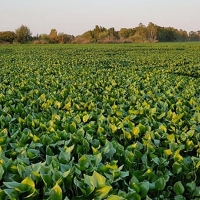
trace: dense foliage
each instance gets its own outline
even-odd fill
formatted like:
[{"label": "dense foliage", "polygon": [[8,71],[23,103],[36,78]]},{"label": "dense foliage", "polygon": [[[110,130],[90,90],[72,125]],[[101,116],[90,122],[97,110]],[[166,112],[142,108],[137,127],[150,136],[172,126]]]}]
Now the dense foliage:
[{"label": "dense foliage", "polygon": [[168,42],[177,42],[196,41],[200,41],[200,31],[190,31],[188,34],[187,31],[181,29],[179,30],[173,27],[162,27],[151,22],[146,26],[141,23],[136,27],[130,28],[122,28],[116,31],[114,27],[108,28],[96,25],[93,30],[89,30],[82,34],[75,37],[71,35],[64,33],[57,33],[56,29],[51,29],[50,34],[37,34],[36,36],[32,36],[30,30],[27,26],[21,25],[15,32],[8,31],[0,32],[0,44],[9,43],[14,43],[14,44],[18,43],[25,44],[23,43],[44,44],[49,44],[49,43],[53,44],[58,43],[62,44],[77,43],[84,43],[82,44],[91,43],[131,43]]},{"label": "dense foliage", "polygon": [[195,43],[177,44],[115,45],[78,45],[14,46],[0,46],[0,199],[4,200],[37,199],[59,200],[66,199],[106,199],[111,200],[130,199],[200,199],[200,73],[200,43]]}]

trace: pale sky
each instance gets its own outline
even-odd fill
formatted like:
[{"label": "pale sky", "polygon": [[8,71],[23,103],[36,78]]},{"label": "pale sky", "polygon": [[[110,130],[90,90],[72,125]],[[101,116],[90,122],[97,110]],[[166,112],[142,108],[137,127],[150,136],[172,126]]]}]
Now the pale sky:
[{"label": "pale sky", "polygon": [[182,29],[188,31],[195,31],[200,30],[200,0],[0,0],[0,31],[4,31],[9,30],[13,31],[22,25],[28,26],[33,34],[33,35],[45,33],[49,34],[51,29],[55,28],[59,34],[59,32],[76,35],[82,34],[88,30],[92,30],[97,25],[108,28],[113,27],[117,30],[121,28],[132,28],[137,26],[141,22],[146,26],[150,21],[160,26],[166,27],[171,26],[178,29]]}]

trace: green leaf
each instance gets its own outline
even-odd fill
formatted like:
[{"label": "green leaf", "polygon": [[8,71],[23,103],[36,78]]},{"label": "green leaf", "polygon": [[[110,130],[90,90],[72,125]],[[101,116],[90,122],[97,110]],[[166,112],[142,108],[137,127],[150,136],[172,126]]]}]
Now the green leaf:
[{"label": "green leaf", "polygon": [[188,136],[189,137],[193,137],[193,136],[195,132],[195,130],[190,130],[186,133]]},{"label": "green leaf", "polygon": [[76,115],[74,119],[73,119],[77,124],[81,123],[81,119],[79,115]]},{"label": "green leaf", "polygon": [[64,172],[62,176],[65,178],[70,174],[71,170],[69,169],[68,171]]},{"label": "green leaf", "polygon": [[85,132],[83,128],[79,128],[81,129],[77,130],[77,136],[81,137],[80,138],[84,137],[84,134]]},{"label": "green leaf", "polygon": [[137,158],[141,158],[143,155],[139,150],[135,149],[134,152],[134,153]]},{"label": "green leaf", "polygon": [[200,187],[196,187],[194,191],[193,192],[193,196],[195,196],[200,197]]},{"label": "green leaf", "polygon": [[183,194],[185,189],[184,188],[181,181],[179,181],[175,183],[174,186],[174,192],[178,195],[182,195]]},{"label": "green leaf", "polygon": [[111,195],[105,200],[124,200],[124,198],[116,195]]},{"label": "green leaf", "polygon": [[130,181],[131,182],[135,182],[133,183],[139,184],[139,180],[136,178],[137,177],[133,175]]},{"label": "green leaf", "polygon": [[116,114],[118,117],[122,117],[123,115],[122,111],[118,110],[117,109]]},{"label": "green leaf", "polygon": [[157,109],[156,108],[156,107],[150,109],[150,114],[153,115],[155,114]]},{"label": "green leaf", "polygon": [[103,154],[99,153],[95,155],[93,155],[93,157],[95,161],[95,165],[98,166],[98,165],[102,160],[102,155]]},{"label": "green leaf", "polygon": [[34,191],[35,189],[35,184],[33,180],[29,177],[26,177],[21,183],[20,189],[23,191],[29,190]]},{"label": "green leaf", "polygon": [[84,170],[89,167],[89,160],[88,160],[86,155],[84,154],[78,161],[79,167],[80,165],[80,170]]},{"label": "green leaf", "polygon": [[125,158],[126,158],[128,162],[132,163],[133,162],[135,157],[133,153],[131,152],[126,150],[125,153]]},{"label": "green leaf", "polygon": [[60,181],[62,177],[60,173],[57,169],[54,169],[52,173],[52,177],[51,177],[53,181],[54,182],[58,182],[59,184],[59,179]]},{"label": "green leaf", "polygon": [[93,186],[98,187],[99,187],[105,184],[106,180],[106,178],[100,174],[95,171],[94,170],[92,177],[91,176],[91,181],[93,185]]},{"label": "green leaf", "polygon": [[41,172],[41,177],[43,181],[46,186],[51,186],[53,181],[52,182],[52,177],[48,174],[42,174]]},{"label": "green leaf", "polygon": [[4,189],[5,194],[7,194],[10,200],[18,200],[19,198],[18,199],[19,195],[15,189]]},{"label": "green leaf", "polygon": [[11,182],[3,182],[3,183],[6,187],[11,189],[15,188],[19,188],[21,184],[17,182],[13,182],[15,181]]},{"label": "green leaf", "polygon": [[195,182],[191,182],[186,184],[186,189],[190,192],[194,191],[196,187],[196,183]]},{"label": "green leaf", "polygon": [[18,171],[21,177],[22,176],[23,178],[23,174],[25,171],[25,167],[22,165],[18,164],[17,167]]},{"label": "green leaf", "polygon": [[173,198],[176,200],[185,200],[187,199],[183,196],[181,195],[177,195]]},{"label": "green leaf", "polygon": [[165,188],[166,184],[166,182],[164,178],[158,178],[160,179],[156,180],[155,185],[156,189],[159,190],[163,190]]},{"label": "green leaf", "polygon": [[195,112],[194,117],[197,122],[200,123],[200,113],[199,112]]},{"label": "green leaf", "polygon": [[70,130],[73,134],[76,130],[76,123],[74,122],[73,121],[70,125]]},{"label": "green leaf", "polygon": [[39,151],[39,150],[32,149],[28,149],[27,152],[28,157],[31,159],[37,157],[40,152]]},{"label": "green leaf", "polygon": [[36,200],[37,199],[39,194],[37,190],[35,190],[35,191],[29,194],[27,195],[29,196],[24,197],[24,200]]},{"label": "green leaf", "polygon": [[36,182],[36,184],[41,181],[41,177],[39,172],[35,171],[31,171],[33,178]]},{"label": "green leaf", "polygon": [[146,197],[149,190],[149,182],[147,181],[143,182],[140,182],[139,184],[141,197],[143,198]]},{"label": "green leaf", "polygon": [[64,165],[64,163],[68,163],[70,161],[71,157],[71,153],[73,150],[74,149],[74,145],[73,145],[69,147],[65,147],[63,151],[62,150],[59,155],[59,159]]},{"label": "green leaf", "polygon": [[175,174],[179,174],[182,170],[182,165],[177,162],[175,162],[172,167],[173,169],[173,173]]},{"label": "green leaf", "polygon": [[0,139],[0,145],[1,145],[5,144],[8,137],[5,135],[6,136],[1,136]]},{"label": "green leaf", "polygon": [[62,195],[63,197],[62,192],[62,190],[58,184],[56,182],[56,184],[52,189],[50,192],[50,196],[49,200],[62,200]]},{"label": "green leaf", "polygon": [[104,185],[99,188],[95,190],[94,196],[97,197],[99,198],[97,199],[102,199],[106,197],[112,188],[111,186]]},{"label": "green leaf", "polygon": [[84,174],[84,183],[85,183],[90,186],[97,187],[95,188],[100,187],[102,187],[100,186],[105,185],[106,179],[105,177],[95,171],[94,171],[92,176],[89,176]]},{"label": "green leaf", "polygon": [[84,185],[82,181],[79,181],[75,176],[74,178],[74,182],[75,186],[81,189],[82,187],[83,189],[83,185]]},{"label": "green leaf", "polygon": [[[156,118],[161,119],[167,114],[165,112],[163,113],[162,113]],[[165,130],[164,129],[164,131],[165,131]]]},{"label": "green leaf", "polygon": [[4,172],[4,170],[1,164],[0,167],[0,180],[1,182]]},{"label": "green leaf", "polygon": [[140,187],[138,186],[139,185],[134,182],[133,181],[130,185],[131,188],[134,189],[135,192],[138,193],[140,192]]},{"label": "green leaf", "polygon": [[44,135],[42,139],[42,143],[45,145],[48,145],[52,143],[53,141],[49,136],[45,135]]},{"label": "green leaf", "polygon": [[0,189],[0,198],[1,200],[5,199],[6,195],[7,194],[3,191],[5,190]]},{"label": "green leaf", "polygon": [[148,196],[147,195],[146,200],[153,200]]},{"label": "green leaf", "polygon": [[127,200],[141,200],[141,196],[138,194],[134,192],[129,192],[126,197]]}]

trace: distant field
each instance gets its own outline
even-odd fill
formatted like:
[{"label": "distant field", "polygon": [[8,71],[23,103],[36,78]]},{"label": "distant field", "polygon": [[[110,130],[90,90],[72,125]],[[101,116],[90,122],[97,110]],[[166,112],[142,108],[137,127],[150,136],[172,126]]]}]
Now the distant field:
[{"label": "distant field", "polygon": [[178,200],[189,199],[200,199],[200,54],[200,43],[159,43],[154,44],[54,45],[0,45],[0,200],[18,200],[25,199],[29,200],[42,199],[55,200],[82,199],[86,200],[97,199],[118,200],[122,199],[135,200],[174,199]]}]

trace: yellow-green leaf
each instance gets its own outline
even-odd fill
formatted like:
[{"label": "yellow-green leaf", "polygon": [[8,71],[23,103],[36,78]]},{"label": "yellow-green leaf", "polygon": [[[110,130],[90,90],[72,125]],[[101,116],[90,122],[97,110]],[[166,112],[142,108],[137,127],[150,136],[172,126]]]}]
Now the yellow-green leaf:
[{"label": "yellow-green leaf", "polygon": [[63,197],[62,192],[62,190],[58,184],[56,182],[56,184],[52,189],[50,192],[50,200],[62,200],[62,195]]},{"label": "yellow-green leaf", "polygon": [[136,127],[132,129],[132,132],[135,137],[139,137],[140,130],[139,127]]},{"label": "yellow-green leaf", "polygon": [[109,127],[111,130],[113,134],[117,129],[117,127],[115,125],[111,124],[109,124]]},{"label": "yellow-green leaf", "polygon": [[106,197],[112,188],[113,187],[105,185],[103,186],[102,186],[95,191],[95,196],[99,198],[100,199],[102,199]]},{"label": "yellow-green leaf", "polygon": [[95,171],[94,171],[92,176],[91,179],[92,184],[96,187],[98,187],[104,185],[106,181],[106,178],[100,174]]},{"label": "yellow-green leaf", "polygon": [[83,116],[83,121],[85,124],[88,120],[90,116],[87,114]]},{"label": "yellow-green leaf", "polygon": [[124,198],[116,195],[111,195],[105,200],[124,200]]},{"label": "yellow-green leaf", "polygon": [[165,152],[164,153],[168,156],[170,156],[172,153],[171,149],[167,149],[163,151]]},{"label": "yellow-green leaf", "polygon": [[21,187],[19,187],[23,190],[30,189],[33,191],[35,188],[35,184],[33,180],[29,177],[26,177],[21,183]]},{"label": "yellow-green leaf", "polygon": [[178,162],[180,162],[184,159],[183,158],[180,154],[180,149],[179,149],[175,152],[174,156],[174,160]]}]

